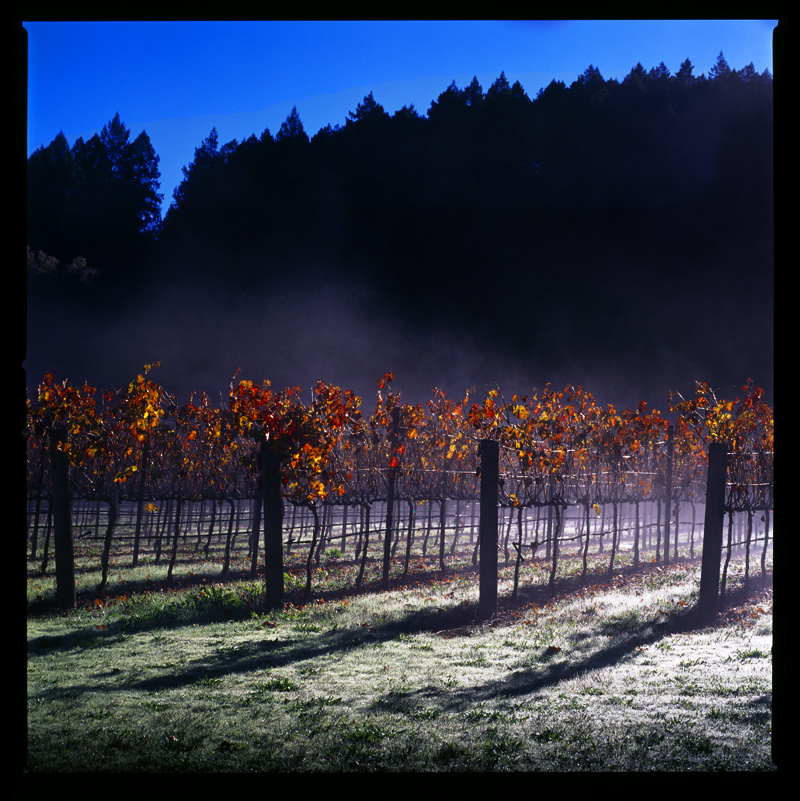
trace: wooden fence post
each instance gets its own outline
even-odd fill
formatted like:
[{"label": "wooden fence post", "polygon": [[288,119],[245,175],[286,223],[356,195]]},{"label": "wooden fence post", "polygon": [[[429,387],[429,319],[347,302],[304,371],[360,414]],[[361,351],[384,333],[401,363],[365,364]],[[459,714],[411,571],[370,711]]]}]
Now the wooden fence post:
[{"label": "wooden fence post", "polygon": [[284,604],[283,540],[282,535],[283,505],[280,488],[280,458],[265,440],[261,445],[262,467],[263,521],[265,548],[266,605],[269,610],[283,609]]},{"label": "wooden fence post", "polygon": [[702,617],[711,617],[716,614],[718,607],[721,551],[723,538],[725,489],[727,472],[727,443],[709,443],[706,499],[700,585],[697,609]]},{"label": "wooden fence post", "polygon": [[68,455],[62,448],[67,442],[67,432],[63,430],[52,430],[50,437],[50,448],[52,468],[52,490],[53,522],[56,566],[56,601],[61,608],[74,608],[76,604],[76,595],[74,561],[74,548],[71,521],[71,501],[68,480]]},{"label": "wooden fence post", "polygon": [[499,444],[492,440],[482,440],[480,444],[480,465],[481,471],[480,488],[479,545],[479,593],[478,616],[482,619],[488,619],[497,614],[498,527],[499,467]]}]

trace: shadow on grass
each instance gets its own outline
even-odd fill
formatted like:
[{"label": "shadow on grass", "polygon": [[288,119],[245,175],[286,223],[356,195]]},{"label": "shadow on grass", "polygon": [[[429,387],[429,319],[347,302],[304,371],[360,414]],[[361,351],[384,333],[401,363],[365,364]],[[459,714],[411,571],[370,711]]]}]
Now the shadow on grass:
[{"label": "shadow on grass", "polygon": [[[185,667],[173,666],[168,673],[143,679],[121,675],[118,689],[152,691],[179,688],[220,677],[283,667],[301,661],[324,657],[397,638],[401,634],[437,634],[447,636],[468,636],[486,626],[513,622],[516,609],[527,604],[569,599],[584,591],[609,585],[609,576],[597,574],[585,577],[566,577],[556,582],[555,593],[545,586],[528,586],[514,598],[500,598],[497,618],[490,621],[478,621],[474,604],[463,603],[455,607],[414,609],[390,621],[370,623],[369,627],[333,628],[327,631],[243,643],[230,650],[205,657]],[[528,694],[599,669],[624,662],[642,648],[676,632],[687,632],[730,622],[728,613],[768,584],[768,578],[751,581],[748,596],[730,592],[714,622],[700,617],[693,608],[672,608],[659,623],[637,618],[621,626],[607,625],[607,642],[599,647],[571,648],[568,661],[557,657],[557,649],[537,648],[535,665],[514,670],[502,680],[460,688],[423,688],[404,694],[395,693],[395,701],[413,703],[418,698],[434,699],[445,708],[456,708],[484,700]],[[177,600],[171,605],[166,603],[160,616],[150,610],[139,620],[129,614],[107,625],[56,636],[37,637],[28,642],[29,656],[50,650],[95,647],[114,644],[127,634],[156,629],[170,629],[250,617],[253,610],[201,608]],[[74,696],[86,692],[114,692],[116,687],[85,684],[42,692],[55,698],[64,693]],[[646,572],[665,569],[648,565],[615,573],[614,582],[639,581]],[[416,574],[406,582],[394,581],[394,587],[425,581],[427,577]],[[450,576],[475,572],[467,568],[449,571]],[[327,593],[325,597],[356,594],[352,591]],[[377,585],[360,589],[361,593],[378,591]]]},{"label": "shadow on grass", "polygon": [[[566,656],[559,656],[561,649],[553,646],[532,646],[525,659],[526,665],[510,672],[502,679],[463,687],[439,687],[432,685],[407,692],[391,691],[391,705],[411,708],[423,703],[436,705],[442,710],[459,712],[465,708],[492,700],[507,699],[528,695],[605,668],[620,665],[634,657],[644,648],[653,645],[674,634],[714,630],[745,620],[749,622],[760,612],[772,585],[772,575],[750,578],[747,586],[736,586],[721,597],[717,614],[711,617],[690,606],[673,608],[656,621],[645,619],[634,613],[608,620],[593,633],[574,641]],[[497,616],[500,620],[516,605],[523,603],[540,603],[554,599],[567,600],[584,589],[607,585],[608,577],[597,576],[592,583],[568,577],[558,585],[555,596],[546,587],[534,586],[521,593],[516,604],[509,599],[502,605]],[[625,579],[636,580],[644,573],[655,570],[664,571],[663,567],[653,565],[625,570]],[[449,635],[470,634],[468,626],[442,633]],[[377,699],[376,708],[385,704],[384,699]],[[577,644],[581,639],[586,643],[583,647]]]}]

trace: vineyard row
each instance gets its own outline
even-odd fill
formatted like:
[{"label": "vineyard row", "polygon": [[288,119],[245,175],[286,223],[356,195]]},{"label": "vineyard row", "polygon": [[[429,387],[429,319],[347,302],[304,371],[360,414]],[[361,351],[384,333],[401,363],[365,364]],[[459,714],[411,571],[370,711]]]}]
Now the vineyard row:
[{"label": "vineyard row", "polygon": [[602,407],[581,387],[504,399],[497,390],[488,391],[481,402],[453,401],[436,389],[426,406],[405,404],[392,388],[391,373],[380,379],[375,409],[368,417],[360,410],[361,398],[319,381],[309,404],[296,388],[274,392],[266,381],[260,388],[247,380],[232,385],[226,405],[215,408],[204,394],[179,407],[164,389],[141,374],[125,391],[103,394],[99,407],[94,387],[72,387],[46,375],[35,396],[28,399],[28,496],[50,494],[50,452],[55,434],[70,460],[69,488],[74,497],[150,501],[180,497],[185,500],[253,498],[259,493],[261,444],[266,442],[280,462],[283,498],[289,503],[310,505],[374,503],[389,498],[411,501],[478,498],[479,442],[490,439],[500,445],[500,504],[514,506],[675,500],[689,502],[702,500],[709,442],[728,443],[729,507],[737,509],[772,508],[772,411],[759,388],[746,384],[744,397],[732,401],[718,400],[710,388],[699,383],[697,398],[670,403],[677,422],[672,424],[642,403],[633,411]]},{"label": "vineyard row", "polygon": [[[170,574],[176,559],[182,521],[195,501],[255,500],[251,537],[252,571],[256,569],[260,529],[263,525],[269,607],[282,605],[284,530],[287,509],[307,508],[314,521],[307,561],[320,557],[332,508],[357,508],[367,517],[360,530],[369,538],[372,507],[383,502],[386,512],[383,536],[383,587],[387,586],[400,508],[439,503],[439,552],[443,570],[448,503],[479,503],[481,576],[494,582],[481,613],[492,614],[500,510],[517,511],[517,552],[526,546],[523,519],[529,510],[547,510],[547,542],[552,546],[554,572],[560,540],[584,540],[584,559],[592,539],[590,519],[610,507],[613,517],[610,569],[621,533],[618,513],[625,504],[636,509],[634,549],[639,549],[641,503],[664,506],[664,559],[677,541],[672,525],[682,505],[707,504],[704,536],[713,554],[721,551],[723,511],[747,511],[749,543],[757,510],[771,511],[773,503],[773,417],[762,390],[747,383],[742,399],[720,401],[706,384],[698,384],[696,398],[671,402],[674,424],[643,404],[619,414],[613,406],[601,407],[580,387],[504,399],[498,389],[487,392],[482,402],[452,401],[436,389],[426,408],[402,403],[388,372],[379,382],[375,411],[365,417],[354,394],[319,381],[307,403],[296,388],[274,392],[267,381],[259,388],[249,381],[232,383],[225,407],[213,407],[204,395],[179,408],[165,390],[141,374],[125,391],[103,394],[99,410],[93,387],[74,388],[47,375],[28,405],[28,497],[34,499],[34,543],[43,504],[50,498],[57,537],[70,564],[71,505],[82,499],[98,499],[109,505],[103,552],[104,585],[121,504],[135,503],[134,565],[152,513],[171,500],[175,517],[164,524],[172,540]],[[583,533],[566,535],[565,520],[569,507],[580,507],[586,520]],[[238,527],[228,523],[224,573]],[[414,528],[410,521],[405,554],[410,555]],[[364,544],[358,582],[364,574],[368,545]]]}]

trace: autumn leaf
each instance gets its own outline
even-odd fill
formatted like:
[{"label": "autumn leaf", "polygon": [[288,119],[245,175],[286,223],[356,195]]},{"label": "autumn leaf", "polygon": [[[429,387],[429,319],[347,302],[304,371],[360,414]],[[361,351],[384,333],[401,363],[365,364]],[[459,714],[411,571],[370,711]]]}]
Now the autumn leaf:
[{"label": "autumn leaf", "polygon": [[530,414],[526,408],[520,404],[518,404],[512,407],[512,413],[518,418],[523,421],[529,418]]}]

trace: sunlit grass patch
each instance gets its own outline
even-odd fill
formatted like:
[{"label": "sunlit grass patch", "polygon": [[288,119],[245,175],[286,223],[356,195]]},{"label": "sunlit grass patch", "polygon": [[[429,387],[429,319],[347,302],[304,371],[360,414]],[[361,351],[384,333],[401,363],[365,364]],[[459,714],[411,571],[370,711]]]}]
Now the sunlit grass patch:
[{"label": "sunlit grass patch", "polygon": [[267,612],[260,606],[261,584],[246,578],[201,583],[167,591],[150,590],[86,605],[65,615],[40,615],[28,619],[28,770],[33,771],[451,771],[771,769],[771,615],[768,599],[755,599],[736,617],[704,630],[679,625],[696,592],[697,571],[688,566],[578,584],[562,594],[520,597],[517,603],[502,605],[496,620],[479,622],[475,617],[476,575],[427,576],[384,592],[321,593],[308,604],[289,601],[283,610]]}]

